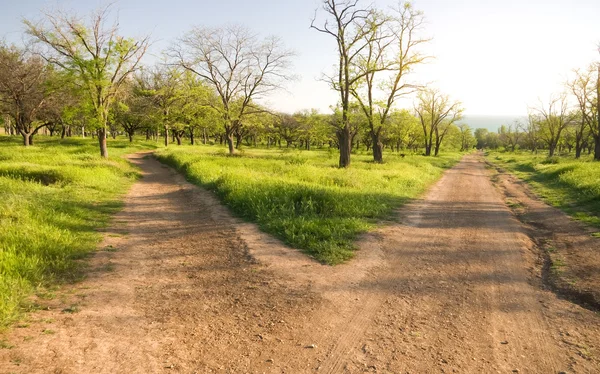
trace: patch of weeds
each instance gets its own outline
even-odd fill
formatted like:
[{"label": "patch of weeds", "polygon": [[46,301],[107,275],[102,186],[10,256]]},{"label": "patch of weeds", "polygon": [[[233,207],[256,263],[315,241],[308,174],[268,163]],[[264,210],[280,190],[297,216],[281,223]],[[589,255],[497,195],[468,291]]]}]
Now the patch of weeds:
[{"label": "patch of weeds", "polygon": [[105,272],[113,272],[115,269],[116,268],[114,264],[110,263],[108,263],[103,265],[102,265],[99,270]]},{"label": "patch of weeds", "polygon": [[522,209],[525,207],[522,202],[513,200],[506,200],[506,203],[508,207],[514,210],[521,209]]},{"label": "patch of weeds", "polygon": [[72,306],[63,309],[62,312],[63,313],[70,313],[68,314],[78,313],[80,310],[78,306],[76,305],[70,305]]},{"label": "patch of weeds", "polygon": [[7,341],[2,339],[1,341],[0,339],[0,349],[12,349],[14,346]]},{"label": "patch of weeds", "polygon": [[34,339],[34,337],[32,336],[24,336],[23,339],[24,342],[29,341]]},{"label": "patch of weeds", "polygon": [[30,324],[28,323],[20,323],[15,326],[18,328],[26,328],[30,327]]},{"label": "patch of weeds", "polygon": [[44,300],[51,300],[55,299],[57,295],[56,294],[55,292],[45,291],[41,291],[37,293],[36,292],[36,296]]},{"label": "patch of weeds", "polygon": [[44,329],[42,332],[42,334],[48,335],[52,335],[55,334],[55,331],[50,329]]},{"label": "patch of weeds", "polygon": [[593,237],[600,238],[600,232],[595,232],[590,235]]},{"label": "patch of weeds", "polygon": [[562,267],[563,269],[566,265],[562,259],[556,258],[557,259],[552,259],[551,271],[556,274],[558,274],[562,272]]},{"label": "patch of weeds", "polygon": [[106,252],[115,252],[119,251],[119,248],[115,247],[111,245],[107,245],[109,246],[106,246],[102,249]]}]

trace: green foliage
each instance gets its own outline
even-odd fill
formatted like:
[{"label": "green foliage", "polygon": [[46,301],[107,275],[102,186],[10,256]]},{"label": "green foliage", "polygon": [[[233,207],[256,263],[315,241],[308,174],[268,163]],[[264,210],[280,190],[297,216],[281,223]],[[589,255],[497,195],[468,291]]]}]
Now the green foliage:
[{"label": "green foliage", "polygon": [[40,137],[33,147],[22,147],[17,139],[1,136],[0,141],[0,235],[0,327],[12,321],[17,316],[22,300],[37,288],[74,279],[80,276],[77,260],[94,250],[101,236],[95,229],[106,224],[111,214],[115,213],[121,206],[120,197],[137,177],[135,169],[118,156],[151,146],[141,143],[130,145],[122,141],[109,141],[115,150],[112,158],[108,160],[97,157],[96,140],[68,139],[61,141]]},{"label": "green foliage", "polygon": [[582,221],[600,228],[600,163],[591,161],[591,157],[578,160],[568,157],[548,157],[523,153],[492,153],[488,156],[493,159],[493,162],[509,170],[530,184],[536,193],[548,203],[563,210],[577,219]]},{"label": "green foliage", "polygon": [[440,176],[444,168],[450,167],[460,158],[458,153],[435,158],[408,156],[404,158],[389,154],[385,164],[379,164],[368,161],[372,158],[369,154],[356,155],[352,169],[340,169],[336,167],[336,160],[325,151],[308,151],[246,150],[244,157],[228,157],[212,147],[178,147],[174,149],[160,151],[158,158],[182,171],[191,182],[205,187],[213,191],[239,216],[257,223],[265,231],[278,237],[293,247],[302,249],[320,261],[330,264],[340,263],[352,257],[354,248],[353,242],[359,234],[373,228],[379,221],[390,218],[394,209],[421,193]]}]

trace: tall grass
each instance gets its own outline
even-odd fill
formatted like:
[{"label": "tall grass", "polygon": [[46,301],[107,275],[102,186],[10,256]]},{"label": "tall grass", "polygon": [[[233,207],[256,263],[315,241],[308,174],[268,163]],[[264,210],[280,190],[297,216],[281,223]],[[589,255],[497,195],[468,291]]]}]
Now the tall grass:
[{"label": "tall grass", "polygon": [[359,234],[373,228],[379,220],[389,219],[393,210],[421,193],[433,182],[439,178],[444,169],[450,167],[459,160],[461,154],[448,154],[438,157],[408,156],[404,158],[387,153],[385,165],[372,163],[369,155],[354,155],[352,167],[348,169],[337,169],[337,153],[330,151],[245,150],[241,157],[229,157],[223,150],[213,147],[191,147],[185,146],[161,150],[158,154],[159,159],[183,172],[191,182],[214,191],[227,206],[238,215],[250,221],[256,222],[263,230],[278,237],[293,247],[302,249],[320,261],[330,264],[340,263],[352,257],[354,248],[353,242]]},{"label": "tall grass", "polygon": [[570,157],[555,157],[549,158],[528,153],[504,153],[494,152],[487,155],[489,160],[512,172],[525,181],[529,183],[537,194],[548,203],[563,210],[577,219],[600,228],[600,163],[592,161],[591,157],[583,157],[580,161]]},{"label": "tall grass", "polygon": [[58,140],[36,136],[36,145],[26,148],[20,145],[19,139],[0,136],[0,327],[5,326],[18,315],[19,307],[24,298],[39,288],[74,279],[80,275],[77,261],[95,248],[100,238],[97,229],[106,224],[110,216],[121,207],[121,196],[137,178],[137,171],[119,156],[152,147],[152,144],[140,143],[129,144],[125,141],[109,141],[110,160],[100,159],[96,141],[79,139]]}]

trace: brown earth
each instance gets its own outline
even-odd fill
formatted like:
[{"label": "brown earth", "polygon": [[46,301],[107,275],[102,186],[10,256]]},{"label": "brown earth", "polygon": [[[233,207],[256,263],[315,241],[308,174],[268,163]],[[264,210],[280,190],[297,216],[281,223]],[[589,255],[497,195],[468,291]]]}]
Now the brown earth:
[{"label": "brown earth", "polygon": [[544,203],[531,191],[525,183],[503,169],[492,164],[498,173],[493,176],[493,181],[504,193],[507,204],[520,221],[524,224],[528,234],[543,251],[544,266],[543,271],[544,280],[549,286],[563,296],[586,307],[596,310],[600,310],[600,238],[592,235],[597,230],[587,227],[563,214],[559,210]]},{"label": "brown earth", "polygon": [[115,217],[113,228],[92,260],[88,279],[65,289],[53,300],[38,300],[49,308],[29,314],[28,320],[9,331],[4,339],[14,347],[0,350],[0,373],[349,373],[368,372],[391,373],[561,373],[595,373],[600,371],[600,317],[591,311],[564,300],[544,288],[539,253],[524,227],[506,206],[502,193],[493,185],[480,155],[470,155],[448,173],[422,198],[398,211],[401,223],[391,224],[361,238],[356,259],[336,267],[323,266],[233,217],[209,193],[186,183],[181,176],[149,157],[138,154],[131,158],[142,170],[145,177],[130,190],[124,210]]}]

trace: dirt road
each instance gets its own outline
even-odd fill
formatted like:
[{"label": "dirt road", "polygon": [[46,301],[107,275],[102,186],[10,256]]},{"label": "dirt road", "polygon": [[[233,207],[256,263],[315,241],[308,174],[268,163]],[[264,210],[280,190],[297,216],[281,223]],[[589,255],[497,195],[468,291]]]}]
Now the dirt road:
[{"label": "dirt road", "polygon": [[334,268],[320,265],[257,230],[253,225],[237,221],[208,193],[186,183],[182,178],[150,157],[138,154],[131,159],[143,170],[144,178],[132,188],[100,251],[92,258],[89,277],[50,300],[37,300],[46,310],[37,311],[5,336],[11,349],[0,349],[0,373],[346,373],[368,372],[389,373],[594,373],[600,371],[600,319],[595,313],[560,299],[540,285],[538,253],[519,222],[512,216],[479,156],[469,156],[451,170],[421,199],[398,211],[400,223],[390,224],[361,239],[357,259]]}]

